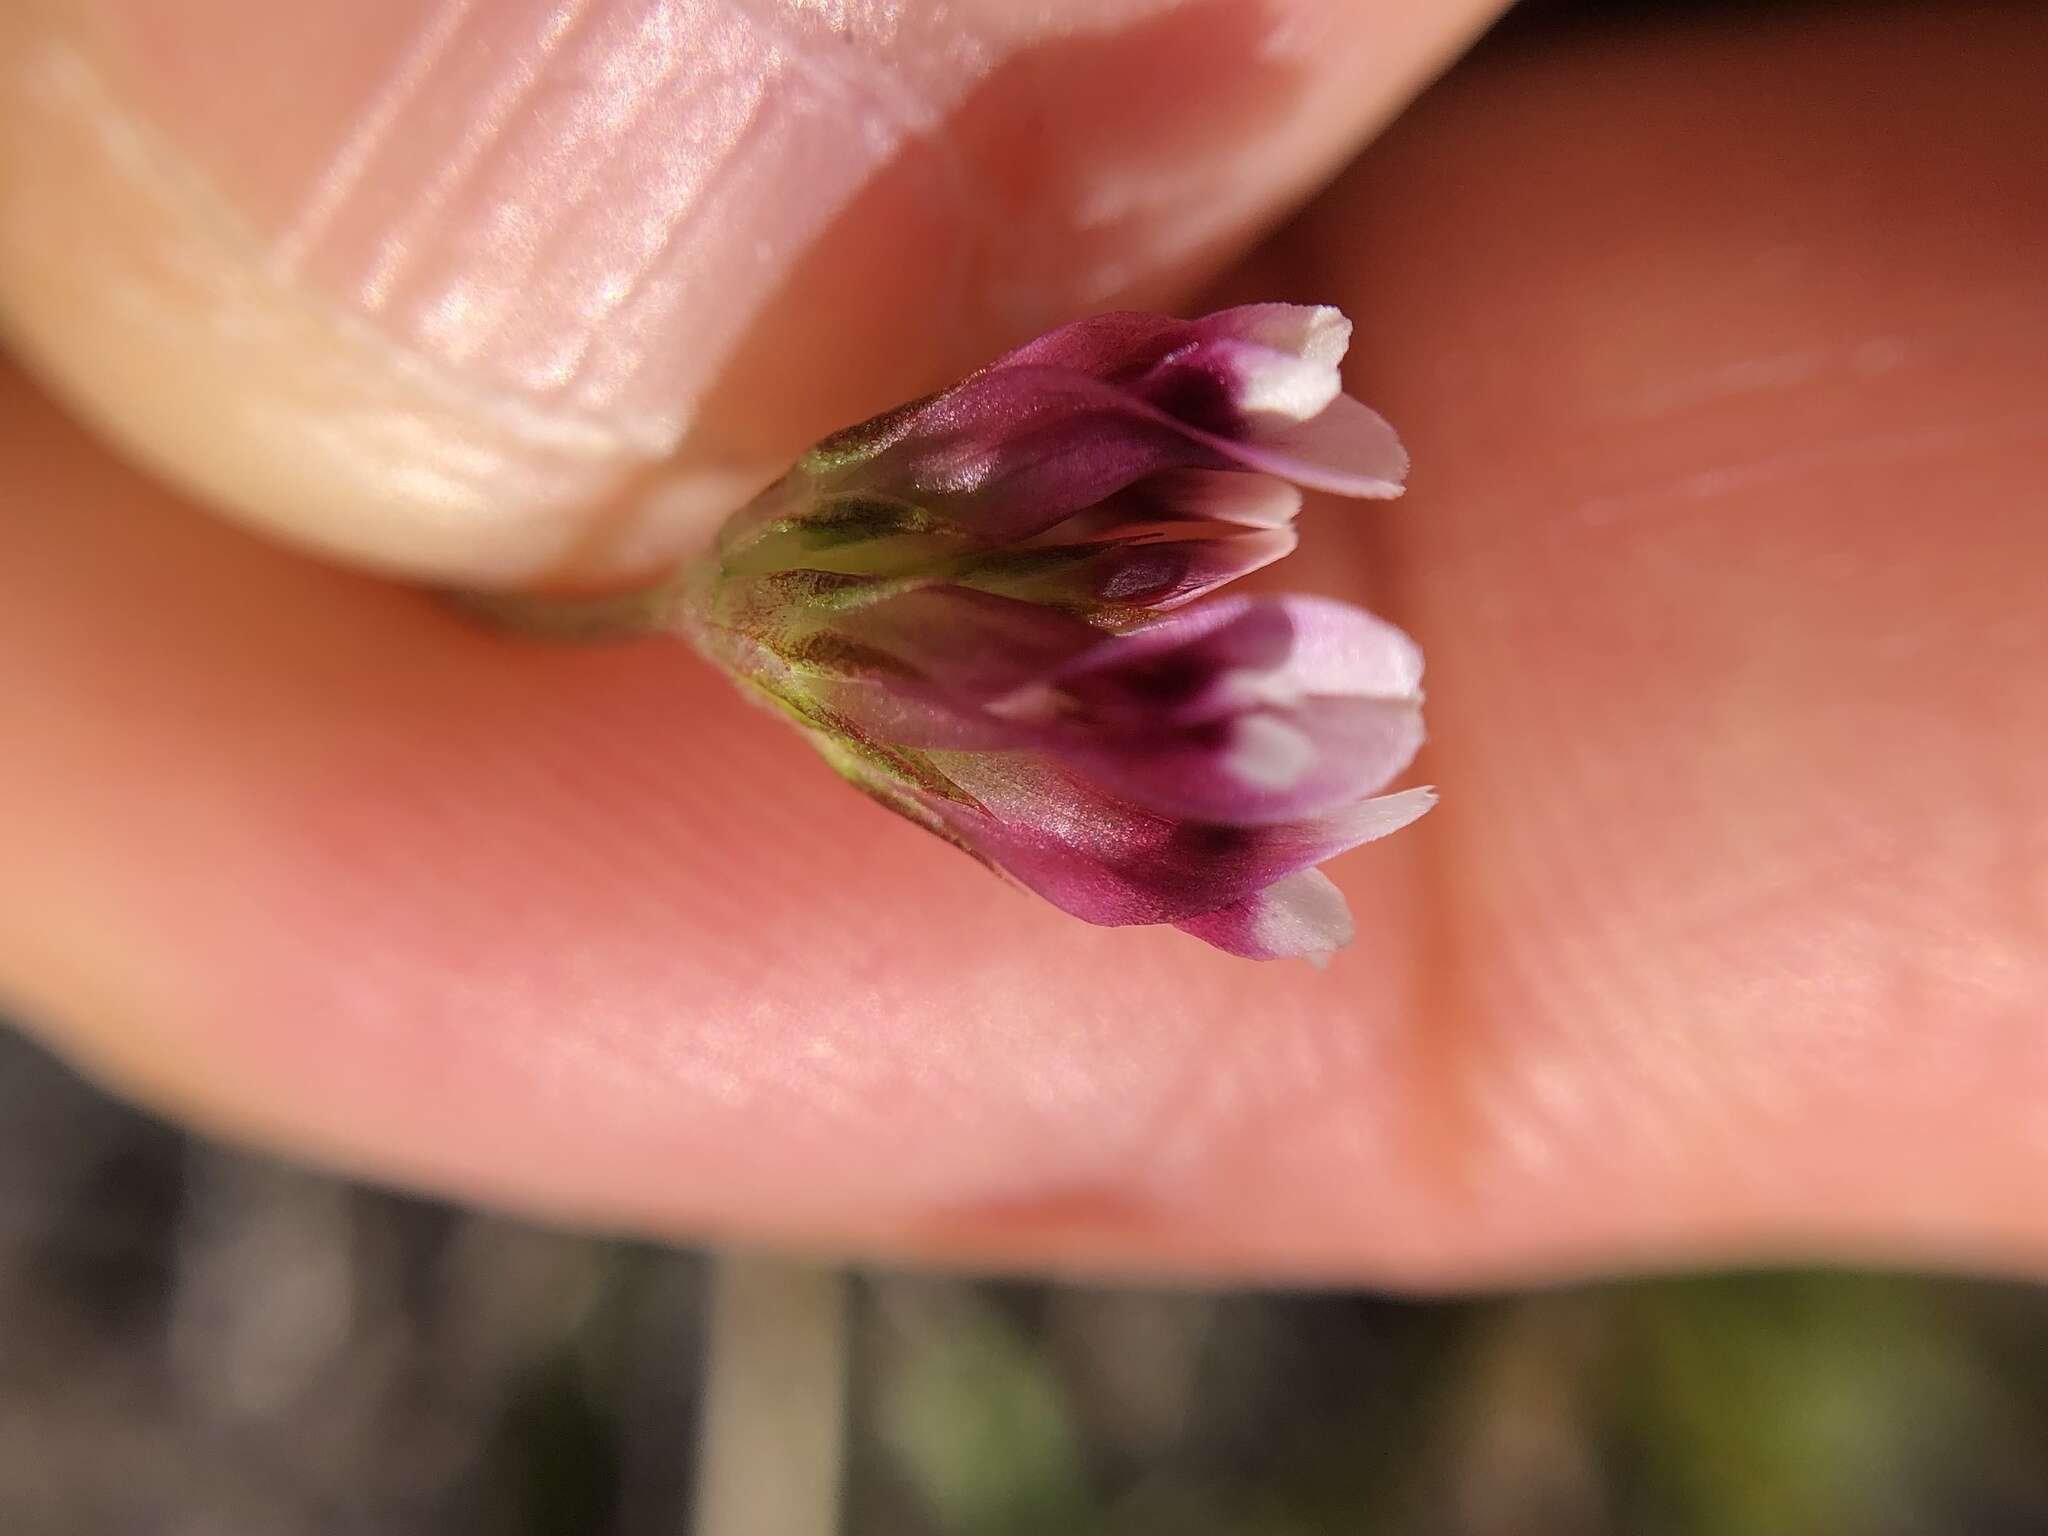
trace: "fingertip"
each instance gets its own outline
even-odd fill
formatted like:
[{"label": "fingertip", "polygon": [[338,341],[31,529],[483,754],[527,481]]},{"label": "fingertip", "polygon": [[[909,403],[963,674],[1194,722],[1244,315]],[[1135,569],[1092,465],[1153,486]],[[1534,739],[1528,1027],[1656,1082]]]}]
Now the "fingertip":
[{"label": "fingertip", "polygon": [[714,5],[685,27],[670,0],[359,5],[215,0],[171,11],[136,0],[37,1],[0,19],[0,316],[24,355],[86,418],[169,481],[281,538],[384,570],[472,584],[621,581],[672,561],[810,439],[932,385],[1005,342],[1085,306],[1167,296],[1220,261],[1497,7],[1397,6],[1358,20],[1335,0],[1066,5],[1027,19],[996,6],[872,26]]}]

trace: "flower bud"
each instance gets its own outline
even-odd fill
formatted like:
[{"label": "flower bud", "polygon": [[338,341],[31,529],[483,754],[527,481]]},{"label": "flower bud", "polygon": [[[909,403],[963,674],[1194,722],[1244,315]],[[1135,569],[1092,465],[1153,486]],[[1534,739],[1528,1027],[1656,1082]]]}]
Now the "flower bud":
[{"label": "flower bud", "polygon": [[1349,911],[1315,864],[1417,818],[1434,800],[1429,790],[1378,795],[1421,744],[1421,655],[1401,632],[1351,605],[1311,598],[1202,597],[1293,550],[1300,485],[1370,499],[1399,495],[1407,459],[1390,427],[1340,390],[1349,323],[1335,309],[1272,304],[1236,308],[1191,321],[1128,312],[1080,320],[1005,355],[952,388],[827,438],[732,519],[683,588],[682,623],[704,652],[801,727],[833,767],[862,790],[1081,918],[1101,924],[1172,923],[1227,951],[1256,958],[1327,953],[1350,939]]}]

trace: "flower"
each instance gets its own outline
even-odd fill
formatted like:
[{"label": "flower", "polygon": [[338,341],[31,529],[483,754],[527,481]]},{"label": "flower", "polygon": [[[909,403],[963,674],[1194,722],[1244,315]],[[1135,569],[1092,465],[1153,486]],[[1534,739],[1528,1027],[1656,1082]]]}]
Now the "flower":
[{"label": "flower", "polygon": [[826,439],[733,518],[682,588],[681,623],[704,652],[801,727],[834,768],[863,791],[1079,917],[1100,924],[1174,924],[1224,950],[1253,958],[1323,954],[1350,940],[1350,913],[1317,863],[1414,820],[1433,803],[1430,790],[1376,793],[1409,763],[1422,739],[1419,651],[1400,631],[1355,607],[1322,598],[1234,596],[1183,606],[1293,550],[1301,486],[1372,499],[1399,495],[1407,458],[1388,424],[1339,389],[1350,324],[1336,309],[1263,303],[1187,320],[1127,312],[1079,320],[1009,353],[951,388]]}]

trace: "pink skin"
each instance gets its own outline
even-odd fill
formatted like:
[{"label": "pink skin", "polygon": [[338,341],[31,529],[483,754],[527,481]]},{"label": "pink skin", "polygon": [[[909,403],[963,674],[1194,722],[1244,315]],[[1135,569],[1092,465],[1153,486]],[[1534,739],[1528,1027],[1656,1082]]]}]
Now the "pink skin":
[{"label": "pink skin", "polygon": [[[1406,116],[1218,297],[1317,291],[1359,319],[1353,387],[1400,422],[1418,469],[1398,516],[1313,511],[1290,580],[1386,612],[1429,645],[1434,814],[1330,872],[1356,910],[1357,941],[1327,969],[1248,965],[1175,934],[1081,926],[845,794],[798,740],[673,646],[609,651],[518,644],[479,632],[421,593],[241,534],[122,462],[17,378],[0,383],[0,457],[10,468],[0,586],[0,994],[50,1042],[123,1089],[204,1127],[342,1167],[590,1225],[982,1264],[1440,1285],[1709,1261],[1827,1257],[2048,1273],[2048,779],[2041,445],[2048,437],[2048,192],[2037,166],[2048,22],[2038,7],[1786,9],[1503,41]],[[853,334],[758,327],[760,358],[805,357],[699,398],[773,469],[821,430],[953,377],[970,356],[911,355],[902,309],[844,306]],[[1169,196],[1271,185],[1197,93],[1202,119],[1149,139]],[[1080,176],[1057,143],[1003,184],[993,226],[1052,252],[1044,208]],[[407,532],[474,561],[500,546],[473,526],[415,516]],[[824,315],[845,291],[845,243],[791,288]],[[915,253],[882,193],[845,240]],[[1354,93],[1384,50],[1366,33],[1330,67],[1330,92]],[[357,550],[388,504],[355,496],[322,537]],[[995,87],[946,143],[991,144],[1011,98]],[[1161,201],[1100,198],[1117,249]],[[41,159],[7,164],[0,212],[22,206]],[[66,314],[6,291],[16,331]],[[279,489],[279,520],[318,502],[310,475]],[[1093,265],[1060,298],[1071,313],[1102,287]],[[1047,134],[1130,144],[1051,114]],[[50,272],[74,272],[95,247],[68,240]],[[73,396],[109,357],[71,355]],[[182,433],[183,471],[222,434]],[[930,287],[876,260],[860,280]],[[1098,72],[1075,96],[1126,105]],[[284,92],[324,77],[252,70]],[[1341,5],[1376,28],[1400,7]],[[1071,52],[1034,84],[1066,90]],[[228,400],[185,384],[230,429]]]}]

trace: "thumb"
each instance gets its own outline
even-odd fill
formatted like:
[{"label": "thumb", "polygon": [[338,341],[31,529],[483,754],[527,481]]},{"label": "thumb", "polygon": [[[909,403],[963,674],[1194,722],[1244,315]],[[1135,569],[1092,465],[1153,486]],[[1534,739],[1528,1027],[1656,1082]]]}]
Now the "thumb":
[{"label": "thumb", "polygon": [[87,417],[166,477],[278,535],[390,570],[469,582],[614,581],[671,557],[811,438],[937,382],[977,356],[1084,306],[1164,301],[1209,273],[1390,113],[1496,9],[1501,0],[1074,1],[1027,7],[989,0],[939,7],[647,0],[26,0],[0,14],[0,315],[22,351]]}]

